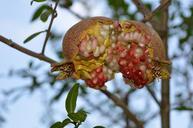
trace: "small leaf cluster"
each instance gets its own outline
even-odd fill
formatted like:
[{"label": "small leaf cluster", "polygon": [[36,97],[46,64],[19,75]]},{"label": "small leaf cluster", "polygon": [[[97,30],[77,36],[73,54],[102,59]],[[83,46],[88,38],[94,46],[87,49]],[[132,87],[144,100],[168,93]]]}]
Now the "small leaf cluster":
[{"label": "small leaf cluster", "polygon": [[65,119],[61,122],[57,122],[52,125],[51,128],[62,128],[71,123],[72,124],[77,128],[81,125],[82,122],[84,122],[87,116],[87,112],[83,111],[85,110],[80,110],[76,112],[75,113],[77,99],[79,90],[79,84],[74,84],[74,85],[69,92],[67,96],[65,106],[66,106],[66,110],[68,114],[68,118]]},{"label": "small leaf cluster", "polygon": [[[32,6],[34,2],[41,3],[41,4],[36,10],[32,17],[31,22],[33,22],[39,19],[43,22],[46,22],[51,15],[56,15],[56,13],[52,7],[53,6],[46,4],[48,3],[44,3],[48,0],[32,0],[31,3]],[[49,30],[45,30],[37,32],[36,32],[31,35],[24,40],[24,43],[26,43],[30,41],[42,33],[46,32]]]},{"label": "small leaf cluster", "polygon": [[31,4],[32,6],[33,2],[44,3],[40,5],[36,10],[32,17],[31,21],[34,21],[38,19],[39,17],[42,22],[46,22],[48,18],[51,14],[55,13],[51,5],[49,5],[45,3],[47,0],[32,0]]},{"label": "small leaf cluster", "polygon": [[[70,90],[67,96],[65,104],[66,109],[68,118],[64,119],[63,121],[59,121],[53,124],[50,128],[63,128],[69,124],[73,124],[74,126],[74,128],[77,128],[86,120],[87,116],[87,112],[82,109],[81,109],[77,111],[75,111],[76,107],[77,99],[80,86],[79,84],[75,83],[71,89]],[[95,128],[106,128],[102,126],[94,126],[96,127],[92,127]]]}]

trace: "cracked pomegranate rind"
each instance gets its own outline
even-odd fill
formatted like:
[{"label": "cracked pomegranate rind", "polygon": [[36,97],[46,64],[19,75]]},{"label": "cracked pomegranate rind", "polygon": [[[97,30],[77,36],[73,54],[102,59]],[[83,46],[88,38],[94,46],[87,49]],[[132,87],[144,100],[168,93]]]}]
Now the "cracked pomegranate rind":
[{"label": "cracked pomegranate rind", "polygon": [[53,65],[53,71],[61,71],[57,79],[64,79],[69,77],[73,77],[77,79],[84,79],[88,86],[92,88],[99,89],[103,87],[107,81],[114,79],[114,74],[120,72],[122,73],[125,81],[127,83],[134,88],[141,88],[153,81],[155,78],[168,79],[169,77],[169,72],[167,71],[167,67],[170,63],[165,59],[165,49],[161,40],[157,33],[150,27],[142,23],[135,21],[114,21],[108,18],[102,17],[96,17],[84,20],[83,20],[73,26],[66,34],[63,41],[63,46],[64,56],[66,56],[69,62]]}]

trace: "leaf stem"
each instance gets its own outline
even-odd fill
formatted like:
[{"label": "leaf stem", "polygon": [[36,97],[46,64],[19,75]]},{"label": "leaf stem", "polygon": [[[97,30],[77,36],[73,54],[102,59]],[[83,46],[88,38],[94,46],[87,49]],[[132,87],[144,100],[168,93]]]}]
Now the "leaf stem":
[{"label": "leaf stem", "polygon": [[75,124],[74,128],[79,128],[80,124],[81,123],[74,122],[74,126]]}]

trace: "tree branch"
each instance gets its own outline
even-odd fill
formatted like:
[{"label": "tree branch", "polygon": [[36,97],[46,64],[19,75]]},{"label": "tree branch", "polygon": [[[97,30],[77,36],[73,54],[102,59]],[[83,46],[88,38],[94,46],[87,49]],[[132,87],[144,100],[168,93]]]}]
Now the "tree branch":
[{"label": "tree branch", "polygon": [[133,2],[141,13],[143,14],[144,18],[142,21],[143,22],[147,22],[148,20],[157,31],[158,26],[157,28],[157,21],[153,19],[152,19],[154,15],[153,13],[153,16],[151,10],[150,10],[139,0],[132,0]]},{"label": "tree branch", "polygon": [[28,55],[39,59],[46,62],[51,63],[49,64],[56,63],[56,61],[46,56],[32,51],[19,45],[18,44],[13,42],[13,41],[6,38],[0,35],[0,41],[5,44],[19,51]]},{"label": "tree branch", "polygon": [[160,103],[160,102],[157,98],[154,92],[152,91],[154,90],[150,90],[152,89],[147,86],[146,87],[147,91],[149,92],[152,97],[159,107],[161,106]]},{"label": "tree branch", "polygon": [[156,112],[151,115],[150,114],[150,118],[149,116],[148,118],[144,120],[145,124],[148,123],[154,119],[161,114],[160,113],[159,111],[157,112]]},{"label": "tree branch", "polygon": [[[161,98],[162,96],[161,103],[161,109],[160,107],[161,113],[161,122],[162,128],[170,128],[170,81],[168,80],[162,80],[161,93]],[[165,46],[166,50],[166,59],[169,60],[168,55],[168,6],[167,9],[166,7],[161,15],[160,21],[163,28],[163,32],[166,33],[161,37]],[[161,4],[163,4],[167,2],[168,1],[170,2],[170,0],[165,0],[161,0]],[[168,67],[168,71],[171,72],[171,67]]]},{"label": "tree branch", "polygon": [[41,54],[44,55],[46,46],[51,32],[51,29],[53,22],[57,15],[56,10],[56,9],[58,5],[60,0],[57,0],[54,7],[51,18],[49,26],[47,30],[46,36],[44,42]]},{"label": "tree branch", "polygon": [[125,112],[125,114],[129,120],[130,119],[133,123],[134,122],[138,128],[143,128],[143,123],[137,119],[135,115],[129,111],[127,106],[125,105],[123,101],[116,96],[109,92],[110,91],[104,90],[99,90],[104,94],[110,99],[118,106]]},{"label": "tree branch", "polygon": [[149,10],[140,0],[132,0],[133,2],[141,13],[144,15],[144,20],[143,18],[142,22],[146,22],[152,20],[152,19],[156,14],[158,12],[169,5],[170,4],[170,0],[167,0],[159,5],[154,11]]},{"label": "tree branch", "polygon": [[[163,40],[166,50],[167,52],[168,48],[167,46],[168,34],[168,6],[171,1],[172,0],[161,0],[161,5],[158,7],[152,12],[147,8],[145,6],[140,0],[132,0],[135,4],[139,10],[144,16],[144,18],[143,22],[146,22],[151,20],[155,14],[163,8],[165,9],[163,13],[162,12],[161,25],[163,30],[161,36]],[[162,96],[160,108],[161,112],[161,120],[162,128],[170,128],[170,94],[170,87],[169,80],[164,80],[163,79],[162,84],[161,94]],[[151,92],[150,93],[156,102],[158,103],[158,101]],[[166,51],[166,59],[169,60],[167,53]],[[168,67],[170,72],[171,69]],[[156,26],[155,26],[153,27],[158,27]],[[154,25],[153,23],[152,25]]]},{"label": "tree branch", "polygon": [[67,11],[78,18],[82,20],[86,18],[87,17],[82,17],[82,16],[75,12],[71,9],[70,8],[66,8]]},{"label": "tree branch", "polygon": [[133,2],[141,13],[144,15],[145,18],[146,16],[151,14],[151,11],[146,7],[145,6],[140,0],[132,0]]},{"label": "tree branch", "polygon": [[[124,97],[123,98],[123,102],[126,103],[124,104],[128,106],[129,102],[128,101],[129,97],[128,99],[130,92],[129,90],[128,93],[127,91]],[[123,111],[125,123],[126,124],[125,127],[126,128],[130,127],[129,126],[129,122],[127,117],[124,113]]]},{"label": "tree branch", "polygon": [[168,0],[166,1],[160,5],[152,12],[147,15],[145,15],[144,19],[141,21],[145,22],[150,21],[156,14],[158,12],[164,8],[169,6],[170,2],[170,0]]}]

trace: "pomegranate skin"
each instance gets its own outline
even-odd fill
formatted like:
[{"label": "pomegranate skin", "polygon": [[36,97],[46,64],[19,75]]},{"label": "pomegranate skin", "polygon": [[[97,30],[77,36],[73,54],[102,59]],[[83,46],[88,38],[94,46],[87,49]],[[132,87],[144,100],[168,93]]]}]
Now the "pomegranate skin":
[{"label": "pomegranate skin", "polygon": [[78,47],[79,44],[81,39],[81,36],[85,34],[86,30],[92,27],[93,25],[94,27],[97,23],[104,24],[112,24],[113,22],[113,20],[109,18],[103,17],[93,17],[91,18],[82,20],[76,24],[71,27],[67,32],[64,37],[62,47],[63,45],[63,50],[64,56],[71,60],[72,58],[73,60],[73,57],[77,55],[79,50]]},{"label": "pomegranate skin", "polygon": [[[124,81],[132,87],[135,88],[141,88],[150,83],[156,78],[167,79],[169,78],[169,73],[167,70],[167,66],[171,63],[165,59],[165,49],[161,39],[155,30],[151,27],[143,23],[136,21],[115,21],[109,18],[103,17],[91,17],[93,18],[86,19],[79,22],[70,28],[65,35],[63,41],[63,53],[67,60],[67,64],[65,61],[63,63],[53,66],[54,71],[60,71],[59,79],[64,79],[68,77],[85,80],[86,83],[89,87],[97,89],[103,88],[106,82],[111,80],[114,78],[114,74],[120,72],[123,74]],[[73,67],[73,70],[68,68]]]}]

